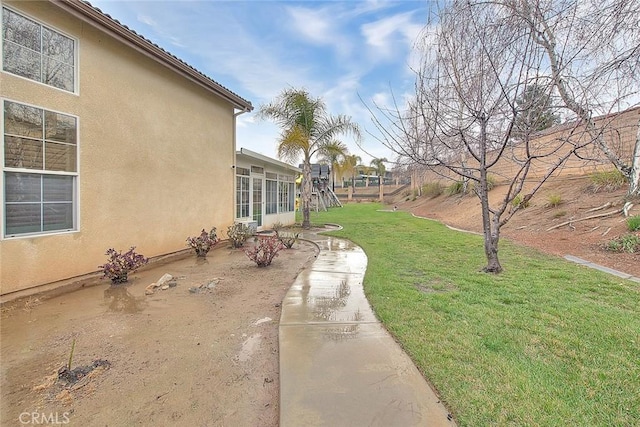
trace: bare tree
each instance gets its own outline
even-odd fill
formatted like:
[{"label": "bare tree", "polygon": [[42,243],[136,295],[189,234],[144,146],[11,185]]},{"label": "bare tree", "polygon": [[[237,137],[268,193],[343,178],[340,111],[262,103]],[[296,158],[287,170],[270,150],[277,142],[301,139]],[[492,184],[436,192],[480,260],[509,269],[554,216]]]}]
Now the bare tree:
[{"label": "bare tree", "polygon": [[[544,182],[578,150],[591,143],[590,139],[575,134],[583,132],[578,122],[568,133],[545,143],[531,137],[535,131],[525,126],[536,126],[540,119],[532,116],[537,113],[521,101],[533,89],[552,94],[554,81],[544,73],[545,51],[536,44],[534,30],[502,5],[492,2],[467,2],[452,2],[439,13],[437,25],[426,27],[422,40],[422,65],[416,72],[415,99],[404,109],[396,101],[390,109],[377,106],[373,119],[379,131],[381,142],[398,155],[451,179],[470,180],[481,204],[485,251],[487,263],[483,271],[497,273],[503,271],[498,256],[500,229],[540,188]],[[489,198],[490,172],[506,162],[510,164],[509,173],[499,177],[507,181],[507,191],[497,203],[491,204]],[[553,101],[545,105],[544,114],[555,114]],[[541,172],[533,180],[530,172],[534,169]],[[514,137],[517,122],[519,127],[517,146]],[[521,115],[527,115],[529,120],[517,121]],[[530,184],[524,196],[525,180]],[[513,200],[522,200],[516,205]]]},{"label": "bare tree", "polygon": [[640,196],[640,122],[631,158],[625,158],[620,147],[605,138],[607,121],[595,122],[594,117],[620,111],[620,105],[632,106],[638,104],[640,81],[640,3],[636,0],[574,0],[534,1],[504,0],[497,3],[498,13],[510,15],[521,26],[529,29],[532,42],[541,49],[544,55],[544,71],[561,104],[582,122],[599,148],[616,168],[629,180],[628,200]]}]

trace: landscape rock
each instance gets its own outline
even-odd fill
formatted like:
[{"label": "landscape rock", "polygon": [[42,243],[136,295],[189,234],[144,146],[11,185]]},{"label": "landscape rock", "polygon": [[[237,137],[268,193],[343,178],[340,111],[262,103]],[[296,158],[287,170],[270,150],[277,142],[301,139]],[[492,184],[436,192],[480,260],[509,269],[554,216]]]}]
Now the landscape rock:
[{"label": "landscape rock", "polygon": [[166,290],[170,288],[170,286],[168,285],[164,285],[160,288],[163,290]]},{"label": "landscape rock", "polygon": [[172,275],[166,273],[156,282],[157,286],[159,286],[160,287],[164,285],[168,282],[173,279]]}]

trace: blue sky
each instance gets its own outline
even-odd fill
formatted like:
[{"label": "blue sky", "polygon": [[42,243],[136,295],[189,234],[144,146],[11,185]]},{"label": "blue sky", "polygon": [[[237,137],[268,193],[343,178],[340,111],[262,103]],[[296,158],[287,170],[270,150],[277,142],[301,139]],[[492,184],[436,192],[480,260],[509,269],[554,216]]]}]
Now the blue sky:
[{"label": "blue sky", "polygon": [[[272,101],[285,87],[305,88],[314,96],[324,99],[331,114],[346,114],[362,126],[364,139],[362,145],[366,153],[357,146],[351,137],[342,138],[352,154],[358,154],[367,166],[373,157],[385,157],[392,161],[393,155],[366,132],[377,133],[369,114],[359,97],[370,104],[374,101],[380,105],[390,105],[392,92],[399,99],[412,92],[414,79],[411,67],[415,60],[413,46],[426,22],[431,2],[427,0],[409,0],[391,1],[375,0],[327,1],[243,1],[239,0],[177,1],[90,0],[93,5],[236,93],[252,102],[256,110],[260,105]],[[246,148],[274,158],[280,129],[270,122],[257,119],[254,113],[240,115],[238,121],[237,148]]]}]

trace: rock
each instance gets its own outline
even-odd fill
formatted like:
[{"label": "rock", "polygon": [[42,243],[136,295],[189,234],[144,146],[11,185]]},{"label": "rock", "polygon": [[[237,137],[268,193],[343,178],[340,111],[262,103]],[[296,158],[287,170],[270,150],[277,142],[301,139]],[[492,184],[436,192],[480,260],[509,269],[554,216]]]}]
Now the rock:
[{"label": "rock", "polygon": [[166,273],[156,282],[157,286],[160,287],[164,285],[173,278],[170,274]]},{"label": "rock", "polygon": [[168,286],[171,287],[176,287],[177,285],[177,281],[176,283],[175,279],[168,282]]},{"label": "rock", "polygon": [[269,317],[265,317],[265,318],[260,319],[256,321],[253,325],[256,326],[260,325],[260,324],[272,321],[273,320]]},{"label": "rock", "polygon": [[194,294],[199,292],[200,289],[197,287],[190,287],[189,290],[190,293],[194,293]]},{"label": "rock", "polygon": [[151,295],[155,292],[151,289],[145,289],[145,295]]},{"label": "rock", "polygon": [[146,295],[150,295],[153,294],[155,289],[158,285],[156,283],[152,283],[145,288],[145,293]]},{"label": "rock", "polygon": [[168,285],[164,285],[160,288],[163,290],[166,290],[170,288],[170,286]]},{"label": "rock", "polygon": [[211,281],[205,286],[209,289],[214,289],[218,282],[217,280],[212,280],[214,281]]}]

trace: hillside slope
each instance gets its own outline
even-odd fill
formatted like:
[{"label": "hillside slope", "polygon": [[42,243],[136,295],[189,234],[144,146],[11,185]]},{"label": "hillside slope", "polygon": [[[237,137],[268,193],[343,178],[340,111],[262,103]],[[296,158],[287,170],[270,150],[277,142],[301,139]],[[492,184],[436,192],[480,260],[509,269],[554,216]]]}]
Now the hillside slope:
[{"label": "hillside slope", "polygon": [[[573,255],[607,267],[640,277],[640,253],[616,253],[603,250],[603,246],[612,239],[627,233],[625,218],[621,214],[581,221],[576,221],[592,215],[622,209],[625,192],[624,188],[612,191],[602,190],[594,193],[589,177],[563,177],[547,182],[531,201],[529,207],[518,212],[502,229],[502,237],[558,256]],[[416,215],[438,220],[448,225],[461,229],[478,232],[483,231],[479,199],[473,195],[460,196],[449,196],[443,195],[433,198],[423,196],[412,200],[406,196],[396,198],[395,203],[400,209],[412,212]],[[506,192],[506,186],[498,186],[490,191],[490,199],[494,202]],[[557,207],[549,207],[549,199],[550,195],[559,196],[562,201]],[[640,201],[631,209],[631,215],[640,215]],[[593,208],[601,207],[608,203],[612,204],[608,208],[590,212]],[[567,222],[571,223],[552,230],[548,228]]]}]

